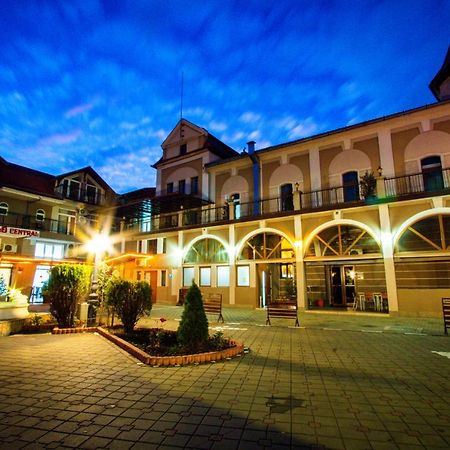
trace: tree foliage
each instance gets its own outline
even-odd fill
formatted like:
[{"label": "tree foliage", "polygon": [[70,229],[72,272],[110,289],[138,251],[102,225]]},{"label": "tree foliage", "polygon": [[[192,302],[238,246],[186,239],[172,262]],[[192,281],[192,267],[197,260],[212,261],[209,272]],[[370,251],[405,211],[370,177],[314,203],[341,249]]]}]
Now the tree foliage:
[{"label": "tree foliage", "polygon": [[187,348],[195,349],[205,344],[208,339],[208,321],[204,310],[201,291],[197,285],[193,282],[187,293],[184,305],[184,308],[179,326],[177,332],[177,339],[179,344]]},{"label": "tree foliage", "polygon": [[121,320],[126,333],[131,333],[138,320],[144,315],[150,313],[152,305],[151,298],[151,286],[146,281],[140,281],[134,282],[116,278],[112,278],[106,287],[105,294],[105,299],[108,306],[111,307]]},{"label": "tree foliage", "polygon": [[43,288],[43,295],[48,301],[50,305],[50,312],[56,319],[60,328],[66,328],[74,326],[75,315],[78,304],[88,295],[90,282],[91,268],[84,265],[62,264],[51,268],[49,278],[46,284]]},{"label": "tree foliage", "polygon": [[365,199],[375,196],[376,192],[376,179],[373,173],[374,172],[370,172],[366,171],[361,177],[360,175],[360,184],[361,196]]}]

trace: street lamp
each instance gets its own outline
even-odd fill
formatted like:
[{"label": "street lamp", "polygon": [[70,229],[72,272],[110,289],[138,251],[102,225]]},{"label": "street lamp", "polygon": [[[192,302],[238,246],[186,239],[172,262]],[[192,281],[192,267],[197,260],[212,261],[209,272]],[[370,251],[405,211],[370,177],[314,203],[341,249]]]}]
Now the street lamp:
[{"label": "street lamp", "polygon": [[87,322],[89,314],[88,313],[89,305],[96,305],[98,302],[98,295],[97,291],[98,285],[98,268],[105,253],[112,253],[112,242],[108,234],[104,233],[95,233],[85,245],[85,248],[88,253],[94,256],[94,262],[91,283],[91,293],[90,291],[88,302],[81,305],[80,315],[80,319]]}]

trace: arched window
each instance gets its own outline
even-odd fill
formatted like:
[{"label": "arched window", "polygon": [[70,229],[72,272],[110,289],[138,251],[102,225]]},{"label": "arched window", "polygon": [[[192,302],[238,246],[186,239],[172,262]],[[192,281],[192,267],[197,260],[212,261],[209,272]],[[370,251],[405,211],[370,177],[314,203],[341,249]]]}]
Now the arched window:
[{"label": "arched window", "polygon": [[347,225],[341,224],[336,226],[332,226],[321,231],[313,238],[307,252],[307,257],[342,256],[356,256],[366,254],[380,253],[380,249],[378,244],[372,236],[365,230],[353,225]]},{"label": "arched window", "polygon": [[450,215],[439,214],[422,219],[409,226],[403,233],[397,242],[396,249],[397,252],[432,251],[448,251],[450,248]]},{"label": "arched window", "polygon": [[425,191],[435,191],[442,190],[444,187],[443,181],[441,160],[440,156],[431,156],[421,160],[421,169],[423,178],[424,188]]},{"label": "arched window", "polygon": [[293,195],[292,184],[290,183],[289,183],[280,186],[281,209],[283,211],[290,211],[294,209],[293,200]]},{"label": "arched window", "polygon": [[1,215],[5,216],[8,215],[9,206],[8,205],[6,202],[1,202],[0,205],[0,217]]},{"label": "arched window", "polygon": [[215,239],[204,238],[198,241],[193,244],[185,256],[184,263],[192,264],[193,263],[224,263],[228,262],[228,253],[222,243]]},{"label": "arched window", "polygon": [[352,172],[347,172],[342,175],[343,185],[344,201],[346,202],[355,201],[360,199],[359,191],[359,187],[358,172],[356,171],[350,171]]},{"label": "arched window", "polygon": [[36,221],[41,222],[43,222],[45,219],[45,211],[42,209],[37,209],[36,212]]},{"label": "arched window", "polygon": [[281,259],[293,259],[295,253],[293,248],[287,239],[277,234],[265,232],[256,235],[249,239],[244,245],[238,257],[239,260],[258,260]]}]

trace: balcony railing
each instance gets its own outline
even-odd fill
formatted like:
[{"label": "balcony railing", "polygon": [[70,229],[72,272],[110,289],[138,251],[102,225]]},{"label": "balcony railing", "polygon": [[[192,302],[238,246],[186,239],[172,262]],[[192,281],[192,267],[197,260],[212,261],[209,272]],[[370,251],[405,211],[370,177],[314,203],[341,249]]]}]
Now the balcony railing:
[{"label": "balcony railing", "polygon": [[385,179],[385,194],[387,198],[398,197],[402,197],[426,193],[436,193],[450,190],[450,168],[441,170],[435,171],[430,171]]},{"label": "balcony railing", "polygon": [[47,232],[58,233],[68,235],[73,235],[75,232],[75,225],[73,222],[61,221],[51,219],[37,220],[35,216],[26,215],[12,212],[8,212],[8,215],[0,215],[0,225],[34,230]]},{"label": "balcony railing", "polygon": [[[243,203],[231,202],[225,206],[218,207],[213,205],[179,211],[171,213],[157,215],[147,222],[137,223],[141,231],[150,232],[194,226],[199,226],[235,220],[247,220],[265,216],[278,215],[285,215],[346,206],[354,206],[366,204],[366,200],[360,197],[360,187],[357,183],[308,192],[295,192],[291,195],[280,197],[264,199],[256,202],[247,202]],[[380,192],[379,196],[372,197],[372,201],[393,201],[397,198],[408,196],[436,195],[450,191],[450,168],[439,171],[429,172],[384,179],[384,185],[385,193]]]},{"label": "balcony railing", "polygon": [[59,184],[55,189],[55,193],[60,196],[60,197],[93,205],[101,206],[105,204],[105,195],[98,191],[81,187],[72,189],[68,188],[62,184]]}]

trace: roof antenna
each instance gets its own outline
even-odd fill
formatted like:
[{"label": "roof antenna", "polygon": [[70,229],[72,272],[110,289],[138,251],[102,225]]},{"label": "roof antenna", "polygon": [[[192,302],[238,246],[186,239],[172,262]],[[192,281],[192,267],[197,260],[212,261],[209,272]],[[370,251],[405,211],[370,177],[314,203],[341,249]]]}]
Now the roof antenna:
[{"label": "roof antenna", "polygon": [[182,70],[181,79],[181,86],[180,103],[180,121],[183,117],[183,105],[184,87],[184,73]]}]

